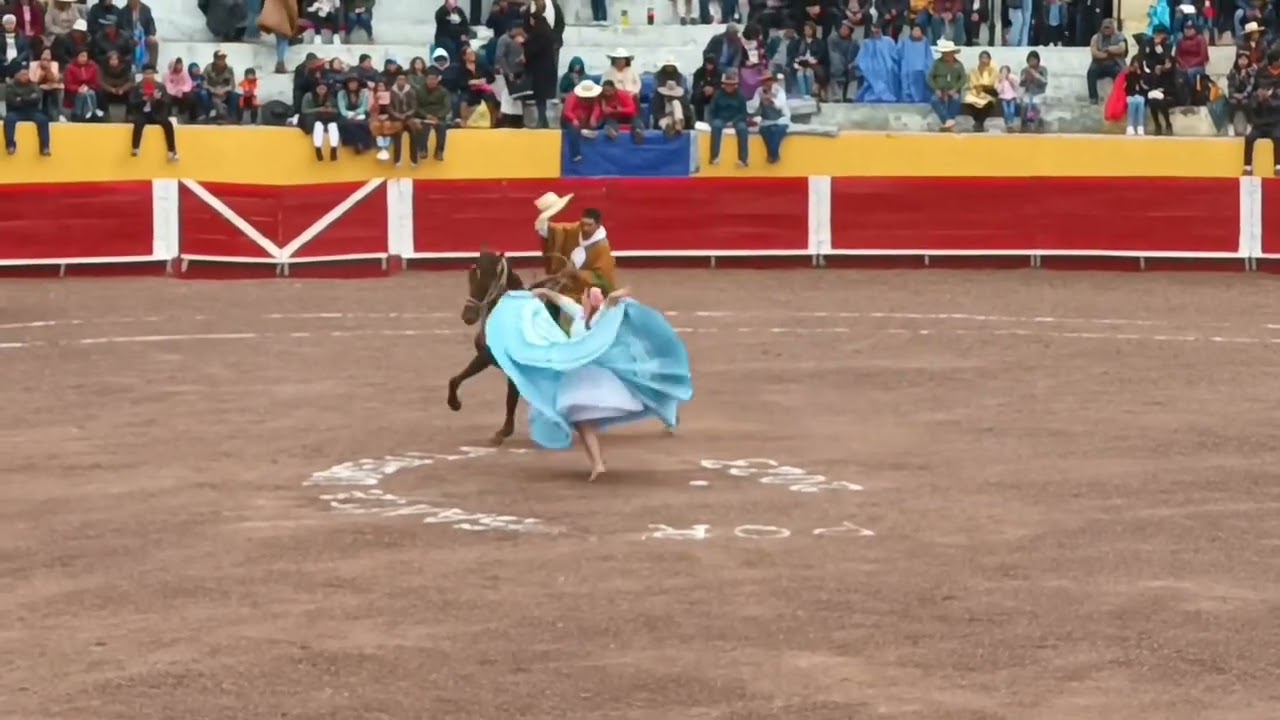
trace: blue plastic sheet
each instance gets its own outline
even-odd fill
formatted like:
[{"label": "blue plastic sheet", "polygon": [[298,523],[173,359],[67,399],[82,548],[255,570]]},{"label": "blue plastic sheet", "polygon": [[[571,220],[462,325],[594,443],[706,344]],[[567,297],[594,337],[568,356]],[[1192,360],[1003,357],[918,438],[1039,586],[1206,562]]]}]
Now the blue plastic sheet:
[{"label": "blue plastic sheet", "polygon": [[582,139],[582,161],[575,163],[571,161],[567,142],[562,142],[562,177],[687,177],[691,175],[692,134],[687,132],[670,141],[659,131],[645,131],[642,144],[635,145],[628,132],[621,132],[616,140],[608,140],[602,130],[595,140]]}]

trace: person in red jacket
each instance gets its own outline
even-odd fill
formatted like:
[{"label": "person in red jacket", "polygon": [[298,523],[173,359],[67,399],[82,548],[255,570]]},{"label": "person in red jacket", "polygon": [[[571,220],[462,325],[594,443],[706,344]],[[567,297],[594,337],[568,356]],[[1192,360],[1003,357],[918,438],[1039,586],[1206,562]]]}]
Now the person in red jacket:
[{"label": "person in red jacket", "polygon": [[1177,43],[1174,54],[1178,66],[1187,73],[1189,82],[1193,88],[1198,77],[1203,75],[1209,61],[1209,49],[1205,36],[1199,33],[1193,21],[1189,20],[1185,22],[1182,39]]},{"label": "person in red jacket", "polygon": [[74,121],[85,122],[100,121],[103,117],[101,94],[101,86],[98,65],[90,60],[88,49],[81,49],[76,55],[72,63],[67,67],[64,78],[64,106],[72,111],[71,116]]},{"label": "person in red jacket", "polygon": [[596,129],[601,123],[599,99],[603,89],[590,79],[584,79],[565,98],[561,116],[561,123],[565,138],[565,145],[569,151],[571,162],[581,162],[581,141],[583,137],[590,139],[596,137]]},{"label": "person in red jacket", "polygon": [[642,138],[641,130],[638,124],[634,125],[638,111],[638,105],[635,96],[624,90],[619,90],[611,80],[605,80],[601,85],[601,94],[599,99],[600,127],[610,140],[616,140],[620,132],[630,132],[634,142],[640,142]]},{"label": "person in red jacket", "polygon": [[44,48],[45,11],[36,0],[17,0],[17,2],[7,10],[15,16],[18,33],[33,43],[32,52],[32,57],[38,57],[40,50]]}]

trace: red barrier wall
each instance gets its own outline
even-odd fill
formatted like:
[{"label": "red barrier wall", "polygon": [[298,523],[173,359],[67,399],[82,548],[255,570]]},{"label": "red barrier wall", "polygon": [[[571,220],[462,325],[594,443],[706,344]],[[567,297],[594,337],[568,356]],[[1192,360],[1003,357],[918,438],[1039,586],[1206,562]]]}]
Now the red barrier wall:
[{"label": "red barrier wall", "polygon": [[904,254],[957,251],[999,253],[1003,252],[1150,253],[1235,253],[1240,245],[1239,182],[1235,179],[1107,178],[1040,178],[833,178],[831,196],[832,249],[836,251],[900,251]]},{"label": "red barrier wall", "polygon": [[24,260],[37,261],[67,258],[144,257],[153,255],[153,214],[151,181],[138,182],[22,185],[0,185],[0,260]]},{"label": "red barrier wall", "polygon": [[1280,179],[1261,179],[1261,255],[1280,255]]},{"label": "red barrier wall", "polygon": [[538,214],[532,202],[545,192],[575,193],[575,200],[557,220],[575,220],[584,208],[595,207],[603,211],[604,223],[617,251],[659,254],[747,254],[783,251],[802,253],[808,249],[808,182],[807,178],[761,179],[690,180],[680,179],[624,179],[509,181],[414,181],[414,253],[476,253],[481,247],[508,252],[537,251],[533,223]]},{"label": "red barrier wall", "polygon": [[[298,259],[354,255],[386,255],[388,248],[388,217],[385,185],[380,182],[373,190],[357,198],[367,185],[363,183],[322,184],[290,187],[183,182],[179,189],[181,254],[274,261],[267,244],[281,250],[286,258]],[[256,238],[236,224],[238,219],[260,236]],[[202,191],[213,197],[215,203],[202,196]],[[335,216],[326,220],[326,215],[336,210]]]}]

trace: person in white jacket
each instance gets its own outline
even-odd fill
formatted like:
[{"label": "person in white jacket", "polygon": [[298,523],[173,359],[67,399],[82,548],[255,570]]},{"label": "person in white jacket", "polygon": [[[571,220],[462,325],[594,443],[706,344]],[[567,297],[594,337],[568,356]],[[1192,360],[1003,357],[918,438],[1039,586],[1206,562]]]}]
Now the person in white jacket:
[{"label": "person in white jacket", "polygon": [[791,121],[791,116],[783,83],[779,82],[784,77],[780,74],[769,74],[762,77],[762,83],[751,100],[747,104],[748,111],[759,118],[758,131],[766,147],[768,163],[777,163],[780,159],[780,147]]},{"label": "person in white jacket", "polygon": [[641,78],[632,66],[633,56],[624,49],[619,48],[613,52],[605,54],[610,60],[610,65],[601,76],[602,82],[612,80],[617,88],[630,93],[633,97],[637,97],[641,89]]}]

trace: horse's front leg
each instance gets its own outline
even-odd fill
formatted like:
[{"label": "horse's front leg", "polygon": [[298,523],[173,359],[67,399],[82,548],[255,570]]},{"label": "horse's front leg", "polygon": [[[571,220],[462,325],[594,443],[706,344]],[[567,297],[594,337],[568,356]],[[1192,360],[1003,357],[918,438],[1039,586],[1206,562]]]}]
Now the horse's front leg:
[{"label": "horse's front leg", "polygon": [[492,437],[492,444],[499,447],[505,440],[513,434],[515,422],[515,413],[518,405],[519,397],[519,393],[515,383],[508,379],[508,383],[506,401],[506,413],[503,425],[499,431]]},{"label": "horse's front leg", "polygon": [[492,364],[490,357],[487,353],[478,353],[461,372],[450,379],[448,385],[448,398],[447,403],[451,410],[460,411],[462,406],[457,394],[458,388],[463,382],[481,372]]}]

